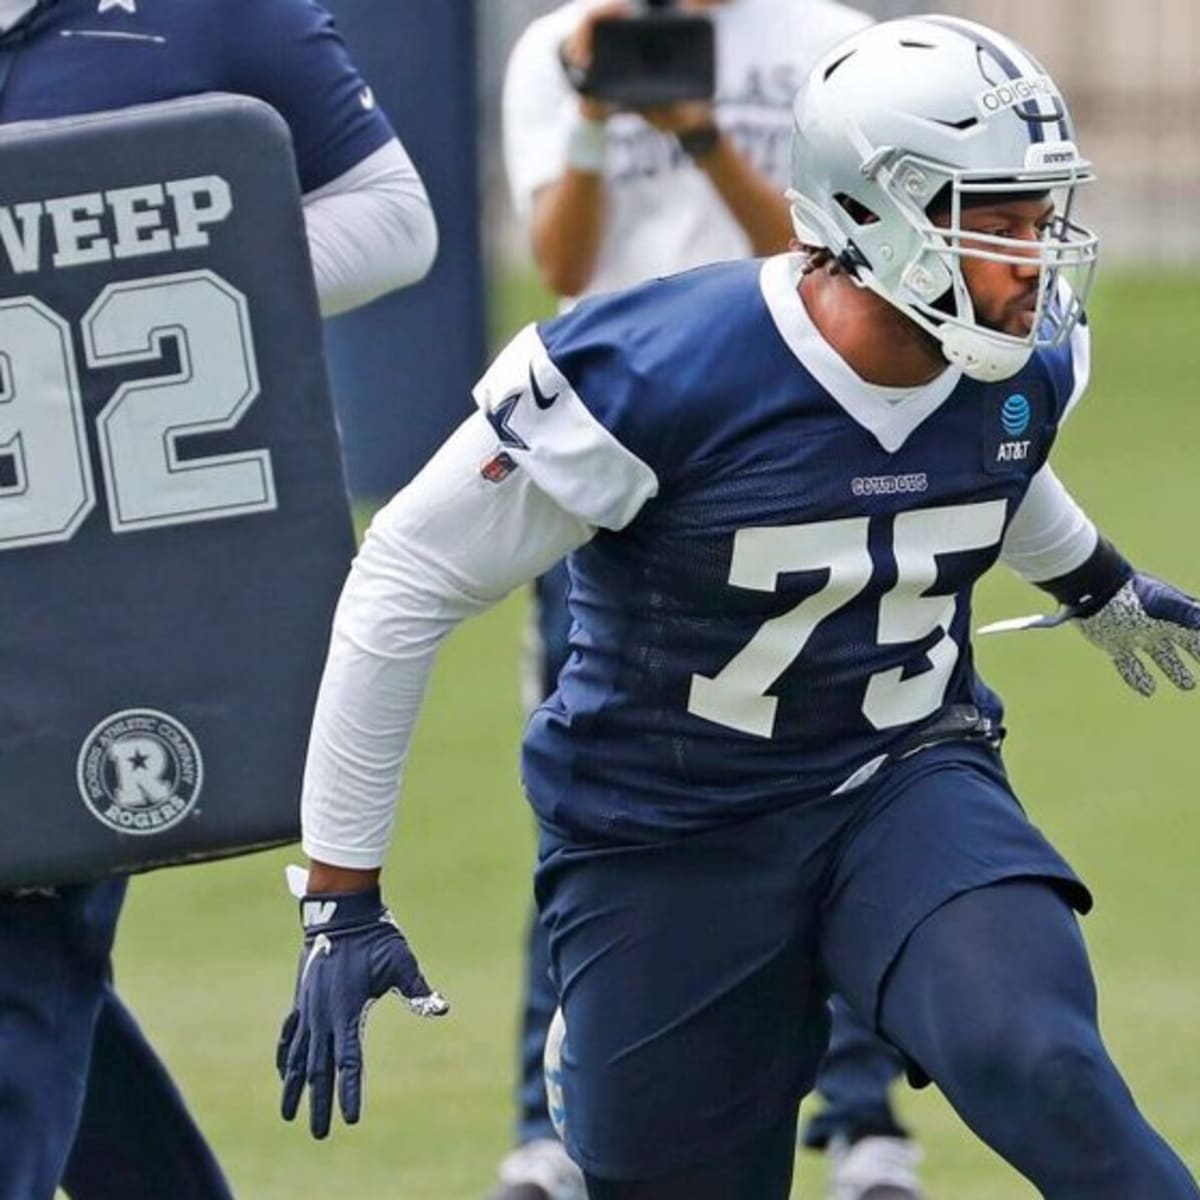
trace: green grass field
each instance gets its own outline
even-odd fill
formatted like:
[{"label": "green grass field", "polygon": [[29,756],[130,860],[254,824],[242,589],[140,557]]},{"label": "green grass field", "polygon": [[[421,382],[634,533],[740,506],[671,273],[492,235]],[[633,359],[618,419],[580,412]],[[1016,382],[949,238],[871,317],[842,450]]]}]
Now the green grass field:
[{"label": "green grass field", "polygon": [[[368,1041],[367,1106],[363,1124],[314,1145],[304,1127],[281,1123],[272,1060],[277,1029],[290,997],[298,940],[295,909],[282,884],[287,852],[148,876],[135,882],[118,944],[117,969],[122,991],[173,1068],[226,1166],[239,1196],[252,1200],[303,1200],[360,1195],[390,1200],[480,1200],[509,1141],[520,940],[529,891],[530,821],[515,778],[520,727],[515,666],[525,601],[518,596],[455,635],[443,653],[413,755],[396,847],[387,867],[388,894],[430,977],[455,1003],[449,1020],[419,1023],[388,1003],[373,1010]],[[1010,705],[1008,762],[1028,809],[1092,885],[1099,903],[1085,925],[1101,986],[1104,1030],[1144,1109],[1194,1169],[1200,1172],[1200,898],[1195,885],[1200,839],[1200,697],[1162,693],[1149,703],[1123,688],[1110,666],[1070,630],[983,639],[980,667]],[[1092,391],[1065,432],[1056,458],[1060,473],[1102,526],[1140,563],[1197,592],[1200,584],[1194,529],[1200,350],[1200,277],[1124,278],[1108,284],[1094,304],[1095,366]],[[975,1140],[931,1089],[918,1095],[900,1088],[899,1107],[922,1137],[931,1200],[1027,1200],[1035,1193]],[[998,573],[980,594],[976,622],[1045,608],[1042,595]],[[808,1155],[800,1163],[796,1195],[822,1196],[823,1164]],[[505,297],[506,328],[536,299],[516,290]]]}]

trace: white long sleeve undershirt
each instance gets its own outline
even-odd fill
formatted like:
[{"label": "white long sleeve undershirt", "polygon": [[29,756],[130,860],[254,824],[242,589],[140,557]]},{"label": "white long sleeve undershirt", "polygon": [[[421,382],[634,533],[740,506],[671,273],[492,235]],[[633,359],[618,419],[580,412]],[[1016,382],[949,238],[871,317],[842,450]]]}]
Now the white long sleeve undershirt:
[{"label": "white long sleeve undershirt", "polygon": [[308,242],[322,316],[331,316],[355,308],[389,291],[415,283],[429,271],[437,252],[437,227],[426,190],[405,149],[394,138],[341,175],[302,197]]},{"label": "white long sleeve undershirt", "polygon": [[1063,486],[1049,465],[1045,465],[1034,477],[1021,504],[1009,525],[1001,551],[1001,560],[1026,581],[1036,583],[1056,578],[1080,566],[1096,548],[1099,536],[1095,526]]},{"label": "white long sleeve undershirt", "polygon": [[498,485],[483,478],[479,467],[496,453],[496,435],[482,415],[476,413],[463,423],[416,478],[376,515],[352,568],[338,604],[309,743],[301,805],[304,851],[311,858],[340,867],[367,869],[380,866],[390,842],[402,770],[430,671],[440,642],[462,619],[486,609],[590,539],[594,531],[587,522],[564,511],[520,468]]}]

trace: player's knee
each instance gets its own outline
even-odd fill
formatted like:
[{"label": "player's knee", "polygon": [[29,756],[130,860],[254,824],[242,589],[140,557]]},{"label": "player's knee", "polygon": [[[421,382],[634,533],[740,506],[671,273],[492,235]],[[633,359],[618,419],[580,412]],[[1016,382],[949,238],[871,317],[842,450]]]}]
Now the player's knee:
[{"label": "player's knee", "polygon": [[1025,1073],[1031,1103],[1041,1111],[1042,1119],[1063,1130],[1074,1128],[1095,1130],[1104,1126],[1104,1116],[1127,1104],[1128,1094],[1099,1041],[1065,1037],[1043,1041],[1030,1049]]},{"label": "player's knee", "polygon": [[963,1065],[977,1086],[985,1089],[993,1097],[1007,1097],[1009,1102],[1045,1126],[1058,1128],[1062,1132],[1096,1122],[1123,1089],[1099,1040],[1066,1032],[1031,1029],[1018,1023],[995,1036],[977,1038]]}]

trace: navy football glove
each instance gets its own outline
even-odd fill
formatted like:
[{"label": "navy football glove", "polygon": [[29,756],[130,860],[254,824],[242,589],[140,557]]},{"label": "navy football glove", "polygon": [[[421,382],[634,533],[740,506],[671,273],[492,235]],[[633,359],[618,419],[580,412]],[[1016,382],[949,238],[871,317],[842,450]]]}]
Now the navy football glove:
[{"label": "navy football glove", "polygon": [[300,902],[305,935],[292,1008],[283,1025],[275,1061],[283,1084],[282,1116],[289,1121],[295,1117],[306,1081],[309,1089],[310,1125],[314,1138],[325,1138],[331,1125],[335,1079],[342,1113],[348,1125],[357,1122],[361,1113],[362,1031],[370,1005],[391,991],[400,997],[414,1014],[425,1017],[442,1016],[450,1010],[448,1002],[428,985],[407,942],[391,914],[382,903],[379,888],[357,892],[307,895]]},{"label": "navy football glove", "polygon": [[1060,601],[1062,607],[1055,615],[1026,617],[992,623],[978,630],[982,634],[1033,628],[1050,628],[1073,620],[1087,639],[1111,657],[1122,679],[1139,694],[1150,697],[1156,689],[1156,680],[1139,655],[1145,653],[1176,687],[1193,690],[1197,680],[1178,652],[1180,647],[1200,662],[1200,602],[1159,579],[1135,570],[1107,539],[1100,538],[1094,551],[1084,563],[1066,575],[1037,584]]},{"label": "navy football glove", "polygon": [[1196,686],[1195,676],[1178,652],[1181,647],[1194,659],[1200,662],[1200,603],[1171,585],[1146,574],[1135,573],[1107,602],[1091,615],[1077,618],[1078,626],[1088,640],[1111,656],[1122,679],[1142,696],[1150,696],[1156,689],[1156,680],[1138,654],[1143,651],[1176,687],[1189,691]]}]

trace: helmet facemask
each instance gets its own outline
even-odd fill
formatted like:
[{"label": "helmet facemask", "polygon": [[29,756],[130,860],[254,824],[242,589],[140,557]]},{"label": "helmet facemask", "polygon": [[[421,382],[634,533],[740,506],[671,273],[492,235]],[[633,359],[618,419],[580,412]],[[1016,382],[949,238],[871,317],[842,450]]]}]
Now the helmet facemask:
[{"label": "helmet facemask", "polygon": [[[972,378],[988,382],[1010,377],[1024,366],[1036,348],[1055,348],[1065,341],[1082,315],[1093,282],[1100,244],[1096,235],[1074,219],[1077,189],[1095,178],[1089,164],[1077,158],[1072,147],[1067,153],[1074,161],[1069,170],[1029,170],[1001,179],[993,172],[959,170],[906,153],[889,162],[882,154],[863,164],[864,176],[872,179],[911,230],[902,260],[893,237],[877,246],[871,231],[876,215],[849,197],[838,197],[840,234],[835,240],[820,235],[813,226],[829,226],[828,216],[815,223],[811,202],[795,191],[788,192],[798,237],[806,243],[815,235],[835,252],[855,282],[876,292],[939,342],[946,359]],[[1038,265],[1037,303],[1030,332],[1022,337],[980,324],[963,269],[964,260],[974,259],[1025,267]],[[982,233],[963,227],[964,212],[988,203],[1048,196],[1054,200],[1054,211],[1039,241]]]},{"label": "helmet facemask", "polygon": [[[1009,377],[1022,368],[1036,348],[1055,348],[1065,342],[1081,315],[1093,282],[1098,253],[1098,238],[1073,218],[1078,187],[1094,179],[1090,165],[1079,160],[1071,150],[1074,164],[1068,172],[1028,170],[1015,177],[998,179],[993,173],[952,170],[906,155],[880,184],[911,221],[920,239],[920,253],[901,275],[901,306],[909,317],[939,340],[947,359],[973,377],[987,381]],[[981,323],[964,272],[964,262],[973,259],[1038,270],[1037,300],[1029,333],[1021,337]],[[1011,200],[1035,200],[1049,195],[1054,210],[1038,242],[964,229],[964,213],[971,208]],[[925,179],[945,180],[931,204],[938,216],[897,199],[898,187],[908,194],[923,192]]]}]

